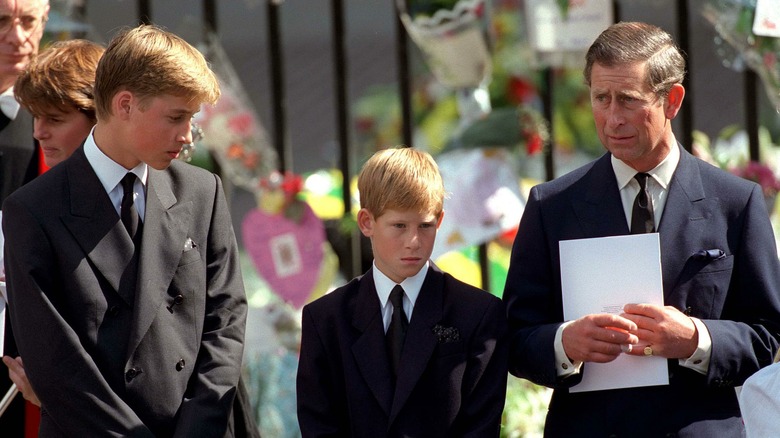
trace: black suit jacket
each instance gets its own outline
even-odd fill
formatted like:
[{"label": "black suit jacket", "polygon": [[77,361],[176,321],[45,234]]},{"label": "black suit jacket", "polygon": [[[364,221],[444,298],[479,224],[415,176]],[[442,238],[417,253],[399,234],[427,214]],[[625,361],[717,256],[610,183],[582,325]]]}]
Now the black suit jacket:
[{"label": "black suit jacket", "polygon": [[[568,388],[579,382],[582,376],[560,379],[556,376],[553,344],[555,332],[563,320],[558,242],[562,240],[623,235],[629,232],[609,154],[573,172],[532,189],[514,246],[504,294],[512,338],[510,371],[517,376],[555,389],[545,428],[547,436],[672,436],[721,437],[741,435],[742,425],[734,389],[758,369],[771,363],[778,348],[780,329],[780,269],[775,241],[760,186],[704,163],[682,149],[680,161],[668,189],[668,196],[659,228],[665,304],[702,320],[712,337],[711,359],[707,376],[679,365],[677,360],[669,360],[670,385],[662,386],[569,394]],[[713,260],[694,256],[699,250],[722,249],[726,257]],[[589,372],[585,363],[583,373]]]},{"label": "black suit jacket", "polygon": [[[502,302],[492,295],[461,282],[431,265],[415,305],[409,325],[395,389],[391,378],[380,306],[371,271],[304,307],[302,317],[302,340],[297,382],[298,418],[303,437],[483,437],[498,436],[506,389],[507,371],[506,325]],[[459,332],[459,340],[454,341],[439,329]]]},{"label": "black suit jacket", "polygon": [[0,112],[0,206],[6,197],[24,184],[30,181],[38,175],[38,166],[39,150],[33,138],[33,119],[29,112],[21,106],[13,122]]},{"label": "black suit jacket", "polygon": [[42,403],[41,436],[221,436],[225,433],[241,365],[246,311],[246,302],[239,267],[236,244],[219,177],[177,160],[165,171],[150,169],[137,286],[128,287],[127,268],[133,253],[133,245],[106,193],[80,147],[70,158],[11,195],[4,204],[3,225],[6,240],[5,257],[12,324],[28,377]]}]

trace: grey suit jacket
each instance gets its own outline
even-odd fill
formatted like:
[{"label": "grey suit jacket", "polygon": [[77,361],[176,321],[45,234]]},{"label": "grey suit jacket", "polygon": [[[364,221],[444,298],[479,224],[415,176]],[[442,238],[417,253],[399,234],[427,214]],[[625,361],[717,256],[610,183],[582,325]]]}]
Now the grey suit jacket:
[{"label": "grey suit jacket", "polygon": [[[580,382],[581,375],[565,379],[556,377],[553,340],[563,318],[558,242],[562,240],[622,235],[629,232],[609,154],[556,180],[534,187],[524,213],[514,245],[504,294],[512,337],[510,371],[515,375],[555,389],[546,424],[546,436],[701,436],[739,436],[742,427],[734,388],[760,368],[771,363],[780,339],[780,265],[772,229],[760,187],[698,160],[681,148],[681,159],[670,183],[667,201],[659,226],[665,304],[702,320],[713,339],[708,375],[703,375],[679,365],[677,360],[669,360],[670,385],[662,386],[569,394],[568,388]],[[725,257],[711,258],[696,256],[700,250],[721,249]],[[583,373],[589,372],[585,363]]]},{"label": "grey suit jacket", "polygon": [[224,435],[240,371],[246,315],[246,304],[233,230],[220,180],[213,174],[176,160],[164,171],[149,170],[146,208],[136,288],[128,287],[133,245],[106,193],[80,147],[70,158],[14,193],[4,204],[3,223],[9,298],[13,327],[29,378],[42,403],[41,436],[218,436]]}]

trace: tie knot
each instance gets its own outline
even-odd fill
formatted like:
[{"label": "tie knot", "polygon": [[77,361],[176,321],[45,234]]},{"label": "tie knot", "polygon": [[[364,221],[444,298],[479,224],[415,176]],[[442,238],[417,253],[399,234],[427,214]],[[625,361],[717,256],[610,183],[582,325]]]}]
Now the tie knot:
[{"label": "tie knot", "polygon": [[641,189],[644,190],[646,185],[646,179],[651,176],[647,173],[643,173],[641,172],[636,174],[635,174],[634,178],[636,179],[639,184]]},{"label": "tie knot", "polygon": [[396,285],[391,292],[389,299],[394,308],[402,307],[403,303],[404,290],[400,285]]},{"label": "tie knot", "polygon": [[135,174],[131,172],[129,172],[121,179],[121,183],[123,190],[125,196],[133,192],[133,188],[136,178],[137,178]]}]

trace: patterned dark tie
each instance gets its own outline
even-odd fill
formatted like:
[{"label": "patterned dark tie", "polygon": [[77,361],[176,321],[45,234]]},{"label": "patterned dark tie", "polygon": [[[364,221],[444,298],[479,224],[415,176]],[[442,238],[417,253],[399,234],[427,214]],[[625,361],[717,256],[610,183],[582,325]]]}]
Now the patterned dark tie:
[{"label": "patterned dark tie", "polygon": [[408,326],[408,320],[403,308],[403,304],[404,290],[400,285],[396,285],[391,292],[389,300],[393,307],[393,312],[391,320],[386,336],[386,342],[391,362],[391,370],[394,377],[397,377],[400,361],[401,354]]},{"label": "patterned dark tie", "polygon": [[140,218],[134,203],[134,184],[137,177],[134,173],[128,172],[121,181],[121,183],[123,190],[123,196],[120,211],[121,220],[133,241],[136,242],[136,239],[139,228]]},{"label": "patterned dark tie", "polygon": [[651,195],[647,185],[647,178],[651,176],[646,173],[637,173],[634,177],[639,183],[640,189],[634,201],[631,220],[631,234],[638,234],[655,232],[654,217]]}]

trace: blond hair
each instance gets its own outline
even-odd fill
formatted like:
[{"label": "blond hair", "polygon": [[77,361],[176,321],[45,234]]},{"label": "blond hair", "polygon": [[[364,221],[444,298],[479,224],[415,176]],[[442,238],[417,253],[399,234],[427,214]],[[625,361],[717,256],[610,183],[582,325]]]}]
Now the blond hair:
[{"label": "blond hair", "polygon": [[438,217],[442,212],[445,193],[442,179],[437,165],[429,154],[410,148],[392,148],[376,152],[364,165],[358,177],[358,188],[361,207],[366,209],[377,218],[390,209],[403,211],[412,210],[422,213],[432,212]]},{"label": "blond hair", "polygon": [[96,121],[93,88],[97,64],[104,51],[103,47],[89,40],[75,40],[59,41],[54,43],[31,61],[27,67],[17,79],[14,86],[14,95],[21,105],[27,108],[34,116],[38,117],[53,109],[65,112],[77,110],[83,113],[92,121]]},{"label": "blond hair", "polygon": [[163,95],[169,95],[186,98],[199,103],[215,103],[220,95],[218,80],[201,53],[181,38],[154,25],[142,25],[135,28],[123,30],[111,40],[97,68],[95,83],[95,100],[98,119],[111,117],[111,100],[120,91],[129,91],[142,100]]}]

